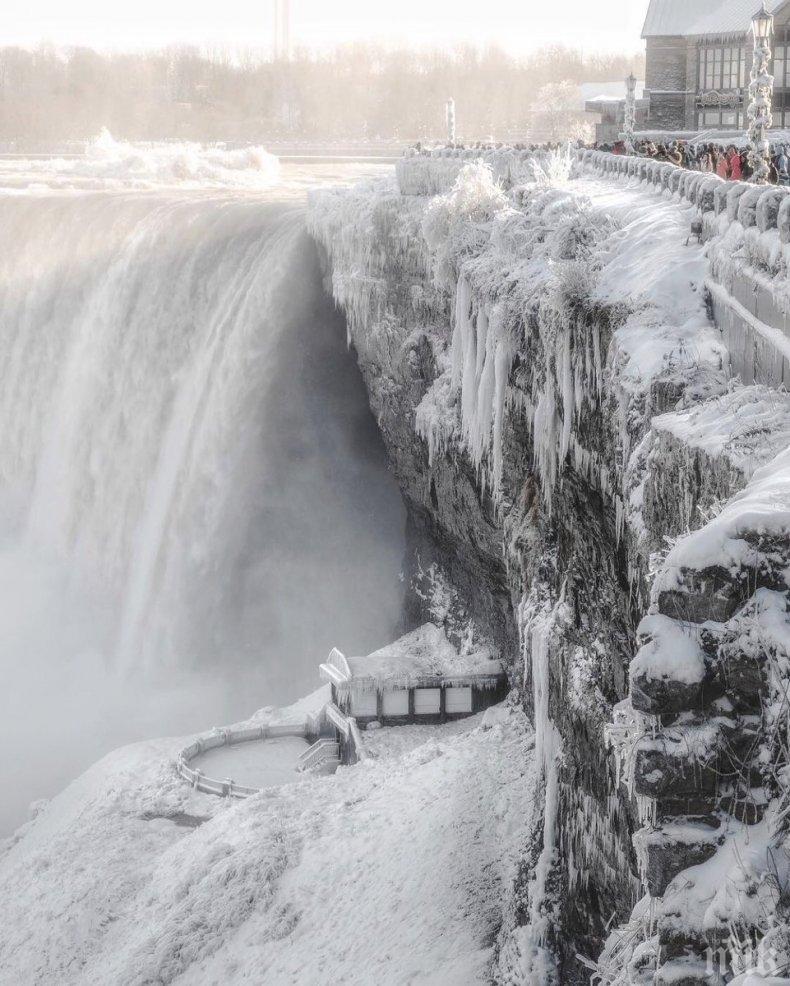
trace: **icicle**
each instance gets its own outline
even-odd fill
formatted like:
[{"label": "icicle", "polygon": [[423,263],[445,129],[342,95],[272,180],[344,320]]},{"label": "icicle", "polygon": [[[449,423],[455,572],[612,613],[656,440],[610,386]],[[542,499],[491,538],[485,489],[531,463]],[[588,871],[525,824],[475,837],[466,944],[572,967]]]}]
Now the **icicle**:
[{"label": "icicle", "polygon": [[458,282],[456,293],[454,327],[451,350],[453,384],[459,388],[462,383],[466,352],[471,331],[471,290],[467,280],[462,275]]},{"label": "icicle", "polygon": [[562,333],[557,362],[561,387],[563,407],[563,424],[559,457],[559,462],[564,463],[567,457],[575,408],[574,385],[571,363],[570,340],[570,331]]},{"label": "icicle", "polygon": [[495,381],[493,439],[493,470],[494,486],[497,490],[501,483],[503,460],[503,446],[502,437],[505,412],[505,399],[508,381],[513,358],[509,345],[503,339],[497,343],[495,357]]}]

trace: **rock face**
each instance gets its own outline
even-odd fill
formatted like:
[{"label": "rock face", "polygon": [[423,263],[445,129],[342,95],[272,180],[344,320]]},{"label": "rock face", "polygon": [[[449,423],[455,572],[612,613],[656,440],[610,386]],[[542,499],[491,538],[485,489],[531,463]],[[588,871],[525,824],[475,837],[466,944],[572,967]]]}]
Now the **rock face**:
[{"label": "rock face", "polygon": [[[681,957],[693,975],[698,966],[689,949],[708,942],[703,926],[679,907],[673,881],[681,871],[711,864],[731,847],[738,818],[759,821],[767,801],[758,764],[767,732],[756,716],[771,688],[764,645],[742,646],[747,625],[762,641],[769,630],[781,641],[787,548],[757,524],[743,563],[710,545],[712,522],[734,543],[743,532],[736,519],[725,532],[719,510],[779,450],[769,442],[747,456],[734,423],[746,411],[772,435],[790,423],[790,400],[764,388],[733,388],[727,379],[728,358],[699,289],[706,273],[703,247],[684,245],[692,208],[633,184],[614,197],[612,183],[587,172],[569,180],[570,160],[535,161],[499,153],[489,165],[404,158],[394,180],[314,195],[308,223],[324,257],[328,286],[342,310],[387,448],[409,509],[409,572],[414,620],[440,621],[462,646],[485,643],[500,652],[536,729],[536,754],[542,777],[530,843],[498,937],[495,981],[503,983],[587,983],[592,961],[608,984],[621,975],[655,975],[656,967]],[[646,893],[666,902],[657,935],[641,899]],[[607,930],[620,923],[627,930],[614,941]]]}]

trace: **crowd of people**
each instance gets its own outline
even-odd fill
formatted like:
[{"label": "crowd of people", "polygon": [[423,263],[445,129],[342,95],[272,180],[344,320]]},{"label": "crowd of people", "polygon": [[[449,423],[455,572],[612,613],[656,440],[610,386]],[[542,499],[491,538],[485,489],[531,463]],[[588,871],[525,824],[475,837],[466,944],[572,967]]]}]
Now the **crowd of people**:
[{"label": "crowd of people", "polygon": [[[724,179],[735,180],[748,180],[753,173],[747,149],[738,149],[733,143],[726,147],[715,143],[703,143],[697,144],[680,140],[673,140],[667,143],[656,143],[650,139],[637,144],[636,155],[659,161],[666,161],[688,169],[717,174]],[[786,145],[771,147],[769,180],[774,184],[790,185],[790,158]],[[625,143],[621,141],[613,145],[604,145],[598,148],[620,154],[627,153]]]}]

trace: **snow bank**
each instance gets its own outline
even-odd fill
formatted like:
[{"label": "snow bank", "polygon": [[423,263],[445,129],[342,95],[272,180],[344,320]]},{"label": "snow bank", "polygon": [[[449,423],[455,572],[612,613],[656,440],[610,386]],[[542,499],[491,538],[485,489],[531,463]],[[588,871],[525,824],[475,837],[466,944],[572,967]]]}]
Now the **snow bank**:
[{"label": "snow bank", "polygon": [[515,868],[530,804],[531,780],[530,734],[522,714],[505,706],[500,715],[474,719],[467,732],[436,733],[414,749],[340,771],[333,777],[307,779],[235,804],[195,793],[177,779],[170,761],[180,741],[141,745],[114,753],[55,799],[0,861],[0,887],[6,904],[0,931],[0,964],[4,981],[40,986],[176,984],[304,983],[342,982],[352,986],[487,984],[503,902]]},{"label": "snow bank", "polygon": [[638,631],[640,638],[647,639],[632,662],[630,669],[631,677],[640,676],[649,680],[668,679],[686,684],[694,684],[702,681],[705,675],[705,665],[704,654],[697,639],[675,621],[658,613],[642,619]]},{"label": "snow bank", "polygon": [[676,544],[668,554],[658,589],[672,589],[678,583],[684,569],[703,569],[719,566],[736,575],[742,569],[756,569],[763,566],[767,558],[778,566],[778,573],[790,587],[790,570],[775,552],[781,542],[786,546],[790,537],[790,447],[775,457],[769,464],[757,470],[746,488],[725,505],[720,514],[702,528]]},{"label": "snow bank", "polygon": [[426,676],[441,676],[450,682],[454,678],[461,679],[469,675],[500,675],[502,671],[501,660],[494,659],[489,649],[483,648],[462,653],[449,641],[443,628],[428,623],[407,634],[396,641],[364,657],[351,657],[347,659],[353,678],[352,687],[381,687],[395,684],[405,688],[411,687]]},{"label": "snow bank", "polygon": [[682,412],[665,414],[652,419],[652,428],[657,432],[666,432],[685,445],[701,450],[711,459],[724,457],[748,479],[757,468],[767,463],[790,445],[790,394],[761,385],[753,385],[746,387],[733,387],[727,392]]}]

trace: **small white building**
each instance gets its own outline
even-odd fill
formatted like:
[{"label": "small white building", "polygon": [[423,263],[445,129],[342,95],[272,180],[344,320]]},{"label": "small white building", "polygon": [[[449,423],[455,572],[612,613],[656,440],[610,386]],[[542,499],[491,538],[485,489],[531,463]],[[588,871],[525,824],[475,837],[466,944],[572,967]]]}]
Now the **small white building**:
[{"label": "small white building", "polygon": [[462,654],[448,639],[443,629],[433,624],[425,624],[391,644],[364,657],[346,657],[336,649],[320,667],[321,678],[331,684],[333,704],[361,725],[377,721],[384,725],[398,725],[410,723],[440,723],[472,715],[501,701],[507,695],[508,683],[500,662],[486,650]]}]

